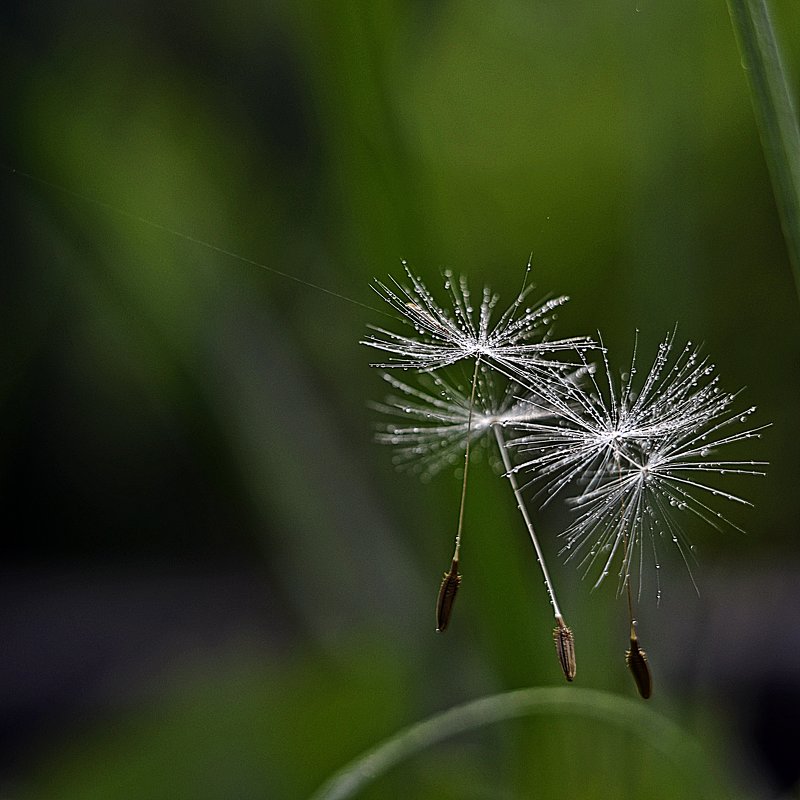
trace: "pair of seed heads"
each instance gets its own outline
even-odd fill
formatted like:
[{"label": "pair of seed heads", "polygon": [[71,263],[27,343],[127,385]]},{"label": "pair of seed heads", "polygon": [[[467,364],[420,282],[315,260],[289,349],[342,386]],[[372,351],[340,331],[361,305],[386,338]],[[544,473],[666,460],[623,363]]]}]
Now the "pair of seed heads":
[{"label": "pair of seed heads", "polygon": [[[533,485],[545,505],[564,495],[576,517],[562,534],[562,555],[581,564],[585,576],[599,566],[596,586],[618,567],[618,592],[627,594],[631,636],[626,661],[642,697],[649,697],[653,686],[647,659],[636,634],[632,580],[638,579],[637,600],[642,594],[644,552],[651,549],[656,568],[656,595],[660,599],[659,571],[661,544],[676,546],[688,568],[695,555],[684,529],[687,519],[699,519],[714,527],[737,526],[712,507],[714,497],[749,506],[743,498],[712,485],[716,475],[762,474],[760,462],[719,458],[719,449],[759,436],[763,427],[746,426],[754,409],[734,411],[736,395],[721,391],[713,364],[689,342],[674,360],[675,330],[667,335],[642,382],[637,381],[637,345],[620,383],[614,379],[605,347],[587,337],[552,339],[552,322],[567,297],[552,298],[536,305],[527,305],[529,263],[521,291],[510,307],[496,316],[498,298],[486,288],[474,304],[466,280],[444,273],[450,308],[440,305],[421,280],[406,269],[409,285],[376,283],[375,289],[413,332],[398,333],[375,327],[362,343],[388,354],[380,368],[410,370],[418,376],[412,384],[383,373],[393,393],[375,407],[389,420],[381,425],[377,440],[394,446],[396,463],[428,477],[464,458],[460,505],[451,565],[441,582],[436,605],[437,631],[447,629],[461,580],[459,566],[471,448],[480,446],[496,448],[503,474],[508,481],[536,553],[555,620],[554,639],[559,663],[568,682],[576,673],[574,637],[564,619],[523,492]],[[470,380],[458,368],[466,363],[472,365]],[[599,353],[600,368],[589,358]]]},{"label": "pair of seed heads", "polygon": [[[440,466],[464,452],[461,501],[450,569],[444,573],[436,603],[437,630],[442,632],[447,628],[461,579],[459,564],[471,444],[491,430],[532,540],[544,578],[556,622],[556,643],[567,681],[575,676],[574,646],[571,634],[563,619],[538,540],[513,473],[502,430],[511,418],[535,419],[541,412],[541,403],[531,393],[525,402],[516,401],[509,387],[525,374],[529,380],[544,383],[563,366],[553,358],[556,353],[580,351],[595,346],[588,338],[553,341],[549,335],[552,319],[567,297],[552,298],[534,306],[522,306],[531,289],[526,286],[530,264],[516,301],[496,321],[492,318],[499,298],[485,288],[476,311],[466,280],[445,273],[445,288],[450,294],[452,310],[447,312],[434,298],[422,281],[405,268],[410,285],[376,283],[376,290],[415,331],[410,336],[377,328],[363,343],[388,353],[390,358],[378,367],[416,369],[434,383],[440,397],[386,375],[387,382],[404,396],[390,399],[379,410],[417,420],[423,425],[387,426],[378,438],[398,446],[402,459],[429,449]],[[467,395],[449,384],[442,371],[465,360],[474,365]],[[491,409],[488,400],[494,391],[494,373],[503,377],[507,384],[503,403]]]}]

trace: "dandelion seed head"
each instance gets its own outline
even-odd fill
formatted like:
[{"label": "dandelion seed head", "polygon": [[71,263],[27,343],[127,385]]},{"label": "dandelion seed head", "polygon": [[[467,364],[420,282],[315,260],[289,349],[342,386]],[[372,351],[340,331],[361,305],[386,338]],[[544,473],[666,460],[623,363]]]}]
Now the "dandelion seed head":
[{"label": "dandelion seed head", "polygon": [[505,382],[502,388],[498,388],[494,373],[488,369],[481,369],[479,374],[475,401],[470,422],[470,396],[468,388],[456,385],[440,373],[426,373],[420,376],[417,386],[413,386],[385,372],[382,377],[393,391],[383,402],[374,406],[386,419],[380,424],[376,438],[379,443],[392,445],[395,449],[394,461],[399,467],[430,477],[457,463],[463,454],[468,434],[471,443],[481,443],[493,426],[512,427],[522,422],[553,417],[547,402],[514,383]]},{"label": "dandelion seed head", "polygon": [[698,519],[717,529],[739,527],[712,506],[717,498],[748,506],[748,501],[714,484],[717,475],[761,475],[762,461],[729,460],[718,454],[730,445],[758,436],[765,426],[746,428],[755,406],[743,412],[733,409],[736,395],[720,391],[714,365],[689,342],[671,363],[675,335],[674,330],[662,343],[637,393],[631,384],[636,373],[636,345],[629,370],[616,385],[604,350],[603,359],[605,378],[603,384],[587,369],[588,383],[565,383],[556,406],[562,424],[552,425],[546,421],[521,422],[524,434],[508,443],[520,450],[526,460],[520,468],[534,470],[543,477],[546,500],[577,485],[581,491],[567,500],[577,517],[563,534],[562,554],[581,565],[586,575],[596,567],[601,571],[595,587],[604,581],[615,558],[621,560],[619,591],[636,571],[641,593],[645,549],[650,549],[657,571],[660,567],[656,546],[664,539],[677,548],[691,575],[690,556],[693,552],[686,533],[689,519]]},{"label": "dandelion seed head", "polygon": [[594,344],[585,337],[557,340],[549,338],[555,311],[569,299],[565,296],[546,299],[537,305],[523,305],[533,286],[523,287],[513,304],[499,315],[495,313],[500,297],[485,286],[476,307],[465,276],[455,277],[449,269],[444,272],[444,288],[449,298],[449,308],[441,305],[419,277],[414,275],[404,262],[408,283],[375,281],[374,288],[379,296],[393,308],[401,320],[413,329],[413,334],[400,333],[373,326],[372,331],[361,343],[388,354],[386,361],[374,365],[386,369],[396,368],[434,371],[466,359],[488,362],[507,373],[518,374],[523,370],[548,371],[561,366],[552,359],[555,353],[589,349]]}]

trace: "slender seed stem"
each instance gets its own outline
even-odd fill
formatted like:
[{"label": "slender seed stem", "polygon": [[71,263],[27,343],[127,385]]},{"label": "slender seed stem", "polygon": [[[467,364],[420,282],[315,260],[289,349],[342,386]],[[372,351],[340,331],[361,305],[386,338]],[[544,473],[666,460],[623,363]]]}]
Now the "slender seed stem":
[{"label": "slender seed stem", "polygon": [[625,583],[630,626],[630,636],[631,640],[637,639],[636,630],[636,622],[634,614],[632,595],[630,584],[630,572],[628,569],[627,553],[628,545],[628,537],[626,532],[623,538],[623,562],[626,572]]},{"label": "slender seed stem", "polygon": [[462,535],[470,453],[471,431],[473,412],[480,362],[480,355],[475,361],[469,406],[466,437],[464,470],[457,529],[453,554],[450,568],[443,576],[436,602],[436,608],[437,632],[444,632],[448,625],[456,595],[461,581],[461,575],[458,570],[461,539]]},{"label": "slender seed stem", "polygon": [[469,404],[465,451],[464,469],[457,530],[453,558],[454,562],[458,563],[463,526],[465,503],[468,477],[471,437],[471,429],[476,391],[480,362],[480,355],[475,359],[475,365],[472,380],[471,392]]},{"label": "slender seed stem", "polygon": [[[628,548],[629,544],[629,537],[624,525],[625,503],[623,498],[620,507],[620,520],[623,533],[623,569],[625,574],[624,583],[626,591],[628,612],[629,612],[630,634],[631,641],[636,640],[636,623],[634,614],[632,594],[630,583],[630,574]],[[622,480],[622,471],[619,452],[615,452],[615,461],[617,466],[618,478],[621,484]]]},{"label": "slender seed stem", "polygon": [[[650,698],[652,694],[652,674],[649,666],[646,652],[638,646],[637,623],[635,618],[630,580],[629,552],[629,536],[624,524],[625,504],[623,499],[620,506],[620,517],[623,533],[623,558],[624,582],[626,590],[630,629],[630,649],[626,651],[625,656],[626,664],[631,672],[640,695],[644,699]],[[622,481],[622,475],[620,459],[620,453],[616,452],[615,457],[619,480]]]},{"label": "slender seed stem", "polygon": [[553,637],[560,666],[567,681],[572,683],[576,674],[576,665],[574,639],[572,631],[565,623],[556,598],[554,586],[547,569],[543,553],[525,504],[508,454],[501,424],[494,424],[493,428],[507,477],[514,493],[518,508],[522,516],[532,541],[551,605],[553,609],[556,625],[553,631]]},{"label": "slender seed stem", "polygon": [[[620,522],[623,533],[622,541],[623,547],[623,569],[625,574],[624,583],[626,591],[630,628],[630,637],[632,641],[636,639],[635,621],[632,594],[630,584],[630,575],[628,549],[628,533],[624,525],[625,503],[623,498],[620,505]],[[616,450],[614,455],[617,468],[618,478],[619,482],[622,483],[622,470],[620,458],[621,454]]]},{"label": "slender seed stem", "polygon": [[505,440],[500,425],[496,423],[493,427],[506,474],[514,493],[520,513],[521,513],[534,547],[539,565],[543,575],[546,588],[556,621],[564,622],[556,597],[555,590],[545,563],[544,555],[521,493],[507,450]]}]

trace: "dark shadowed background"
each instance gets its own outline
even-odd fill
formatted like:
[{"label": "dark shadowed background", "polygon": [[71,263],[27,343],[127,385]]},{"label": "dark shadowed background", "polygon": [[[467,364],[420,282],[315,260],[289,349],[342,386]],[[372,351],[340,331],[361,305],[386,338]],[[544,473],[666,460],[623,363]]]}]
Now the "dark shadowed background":
[{"label": "dark shadowed background", "polygon": [[[755,505],[726,509],[747,534],[688,525],[699,556],[696,593],[677,552],[664,556],[663,599],[642,595],[641,634],[656,675],[652,706],[701,740],[723,796],[796,797],[800,770],[792,734],[800,723],[800,631],[797,627],[800,531],[800,312],[725,2],[606,0],[599,2],[296,2],[78,2],[4,6],[2,14],[2,272],[0,276],[0,473],[5,546],[0,569],[0,796],[5,799],[301,798],[339,766],[407,724],[467,699],[515,687],[562,684],[550,639],[551,619],[532,551],[505,484],[481,461],[472,474],[457,612],[445,637],[434,634],[433,599],[450,556],[459,488],[456,470],[426,483],[394,470],[390,451],[372,442],[376,414],[368,406],[386,390],[359,339],[379,314],[197,243],[203,241],[372,307],[381,305],[369,281],[400,273],[402,257],[437,290],[446,267],[513,299],[532,251],[537,295],[569,293],[556,330],[561,336],[601,333],[616,365],[626,366],[636,328],[645,354],[678,322],[678,339],[702,342],[729,388],[773,427],[739,456],[769,461],[768,476],[729,484]],[[661,760],[649,744],[599,721],[549,716],[488,729],[441,746],[399,767],[364,796],[376,798],[694,798],[692,776]],[[635,695],[621,657],[627,643],[624,605],[610,584],[596,591],[556,557],[563,510],[537,515],[578,647],[578,685]],[[800,5],[786,0],[772,4],[796,86],[800,64]]]}]

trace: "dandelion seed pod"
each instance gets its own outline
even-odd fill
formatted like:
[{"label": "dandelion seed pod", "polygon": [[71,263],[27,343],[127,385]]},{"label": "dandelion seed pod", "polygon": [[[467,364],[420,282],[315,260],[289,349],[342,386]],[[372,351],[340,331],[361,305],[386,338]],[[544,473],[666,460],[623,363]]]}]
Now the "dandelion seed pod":
[{"label": "dandelion seed pod", "polygon": [[627,650],[625,656],[626,664],[631,672],[637,687],[638,692],[643,699],[648,699],[652,693],[652,677],[647,658],[646,652],[639,647],[637,638],[633,637],[630,641],[631,645],[631,649]]},{"label": "dandelion seed pod", "polygon": [[568,682],[573,682],[576,672],[576,663],[573,633],[559,616],[557,619],[558,626],[553,629],[553,637],[559,662],[565,677]]},{"label": "dandelion seed pod", "polygon": [[437,599],[436,607],[437,631],[442,632],[446,629],[451,615],[454,601],[462,577],[458,570],[458,560],[453,558],[449,572],[444,573]]}]

